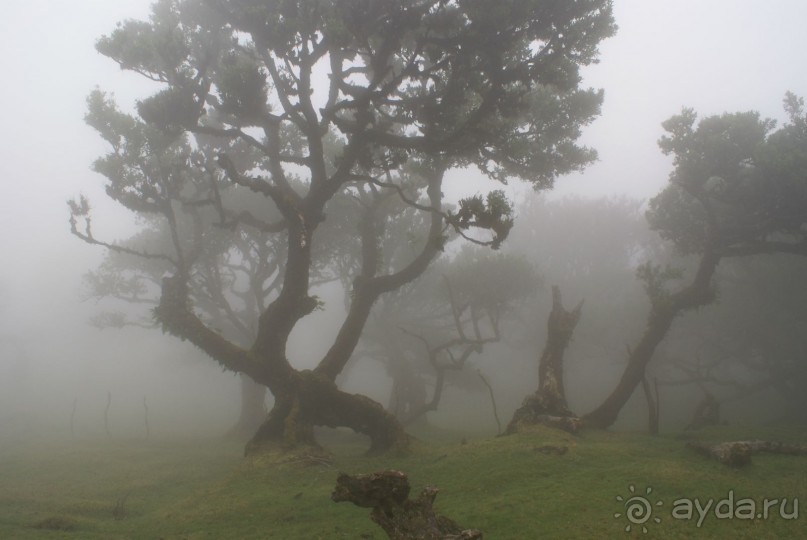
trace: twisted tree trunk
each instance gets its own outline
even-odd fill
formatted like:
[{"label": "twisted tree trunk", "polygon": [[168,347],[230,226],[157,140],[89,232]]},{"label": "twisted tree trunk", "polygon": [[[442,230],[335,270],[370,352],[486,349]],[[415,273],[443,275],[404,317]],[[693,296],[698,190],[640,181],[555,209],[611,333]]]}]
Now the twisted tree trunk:
[{"label": "twisted tree trunk", "polygon": [[338,427],[347,427],[370,438],[371,444],[367,454],[373,455],[392,450],[405,451],[408,446],[409,438],[393,415],[387,412],[380,404],[365,396],[343,392],[329,379],[315,372],[306,370],[296,374],[293,381],[285,391],[275,393],[275,404],[268,416],[246,447],[246,454],[256,453],[268,446],[280,446],[283,450],[303,446],[320,448],[313,434],[313,426]]},{"label": "twisted tree trunk", "polygon": [[567,407],[563,377],[563,357],[574,330],[579,321],[583,304],[582,300],[572,311],[566,310],[562,305],[560,289],[556,286],[552,286],[553,304],[547,323],[548,334],[546,343],[539,362],[539,388],[535,393],[527,397],[521,406],[515,412],[505,431],[505,435],[518,432],[523,425],[543,424],[573,432],[577,430],[579,422],[575,415]]},{"label": "twisted tree trunk", "polygon": [[583,416],[583,422],[588,426],[603,428],[611,426],[616,420],[622,408],[645,377],[645,371],[657,347],[665,337],[674,319],[685,311],[709,304],[714,300],[714,292],[711,286],[711,280],[720,260],[720,256],[710,245],[701,257],[698,269],[692,282],[685,288],[673,294],[654,299],[645,332],[636,348],[631,350],[627,365],[619,382],[613,391],[597,409]]},{"label": "twisted tree trunk", "polygon": [[[178,275],[163,279],[162,298],[155,313],[167,331],[192,342],[225,367],[248,375],[255,381],[268,387],[275,397],[275,405],[248,444],[245,451],[249,454],[273,446],[288,449],[307,446],[319,448],[313,433],[314,426],[347,427],[370,438],[371,444],[368,453],[375,454],[391,450],[404,450],[408,445],[409,438],[394,416],[385,411],[381,405],[365,396],[349,394],[339,390],[331,376],[319,371],[300,371],[293,369],[281,352],[269,347],[254,347],[250,350],[240,348],[205,326],[190,308],[187,298],[187,286],[182,276]],[[291,317],[300,317],[299,312]]]}]

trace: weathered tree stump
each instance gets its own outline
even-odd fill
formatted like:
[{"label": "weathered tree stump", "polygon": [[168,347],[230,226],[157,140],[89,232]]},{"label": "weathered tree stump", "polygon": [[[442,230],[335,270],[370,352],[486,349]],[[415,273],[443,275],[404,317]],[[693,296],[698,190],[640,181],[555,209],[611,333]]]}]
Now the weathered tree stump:
[{"label": "weathered tree stump", "polygon": [[359,507],[372,508],[371,519],[383,529],[391,540],[409,540],[413,539],[432,540],[476,540],[484,538],[480,531],[463,528],[447,517],[436,515],[433,509],[433,503],[439,489],[433,487],[426,487],[415,500],[409,500],[410,485],[405,473],[393,470],[389,470],[369,474],[352,476],[343,473],[338,476],[336,486],[331,497],[334,502],[351,502]]},{"label": "weathered tree stump", "polygon": [[776,442],[757,440],[749,440],[747,441],[736,441],[717,443],[689,442],[687,446],[724,464],[734,467],[740,467],[751,463],[751,454],[764,452],[788,455],[807,455],[807,445],[795,445]]},{"label": "weathered tree stump", "polygon": [[553,304],[547,323],[548,336],[539,363],[539,386],[537,391],[526,398],[522,404],[515,412],[504,433],[505,435],[518,432],[522,426],[540,424],[574,433],[579,429],[581,422],[569,409],[566,400],[563,379],[563,357],[572,335],[581,315],[582,301],[570,312],[562,306],[560,290],[557,286],[552,286]]}]

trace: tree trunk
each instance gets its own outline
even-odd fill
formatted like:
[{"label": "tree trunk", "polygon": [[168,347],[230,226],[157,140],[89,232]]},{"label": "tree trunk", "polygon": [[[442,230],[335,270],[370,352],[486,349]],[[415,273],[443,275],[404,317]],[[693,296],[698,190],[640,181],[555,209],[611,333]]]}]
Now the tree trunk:
[{"label": "tree trunk", "polygon": [[413,412],[424,407],[428,401],[428,393],[425,379],[416,373],[410,361],[397,344],[393,342],[394,338],[390,337],[385,344],[386,354],[386,366],[393,382],[387,409],[404,424],[412,417]]},{"label": "tree trunk", "polygon": [[[166,330],[191,342],[227,368],[250,375],[255,381],[268,387],[275,397],[275,405],[245,448],[246,454],[254,453],[266,445],[278,445],[284,449],[305,446],[318,447],[313,434],[313,426],[347,427],[370,438],[371,444],[368,453],[375,454],[394,449],[405,449],[408,444],[408,437],[394,416],[386,412],[382,406],[368,397],[341,392],[328,374],[292,369],[281,348],[268,337],[264,337],[266,349],[255,347],[249,350],[237,346],[206,326],[191,310],[187,298],[187,285],[182,276],[164,277],[161,300],[156,313]],[[274,304],[262,317],[278,317],[279,304]],[[313,310],[314,306],[307,305],[291,318],[300,317],[302,312]]]},{"label": "tree trunk", "polygon": [[659,312],[652,312],[646,331],[639,344],[630,354],[627,365],[619,382],[613,391],[599,407],[582,418],[588,426],[604,428],[611,426],[616,420],[620,411],[631,396],[636,388],[643,380],[646,366],[651,360],[656,348],[666,335],[677,313],[670,309]]},{"label": "tree trunk", "polygon": [[546,423],[551,417],[553,426],[567,426],[571,429],[578,424],[560,421],[565,418],[574,418],[575,416],[567,407],[563,377],[563,357],[572,335],[581,315],[582,301],[571,311],[566,310],[562,304],[560,291],[557,286],[552,286],[553,304],[548,320],[547,327],[548,331],[546,344],[539,362],[539,388],[535,393],[527,397],[521,406],[515,412],[504,434],[516,433],[523,425]]},{"label": "tree trunk", "polygon": [[242,373],[240,376],[240,385],[241,405],[239,418],[235,425],[229,429],[225,436],[226,438],[234,440],[248,440],[253,436],[260,425],[266,420],[267,412],[265,401],[267,388],[263,385],[257,383],[248,376]]},{"label": "tree trunk", "polygon": [[277,446],[285,450],[297,447],[306,447],[320,448],[314,437],[313,430],[314,426],[337,427],[347,427],[370,438],[371,444],[367,454],[374,455],[393,450],[406,450],[410,439],[397,420],[378,403],[365,396],[343,392],[330,379],[311,371],[298,372],[289,387],[283,391],[275,391],[275,405],[246,448],[246,454],[256,453],[267,447]]},{"label": "tree trunk", "polygon": [[654,391],[651,387],[649,382],[646,377],[643,377],[642,382],[642,386],[648,409],[648,431],[650,435],[657,436],[659,432],[660,404],[658,389],[658,382],[656,378],[654,378]]},{"label": "tree trunk", "polygon": [[645,376],[645,369],[651,360],[656,349],[666,335],[674,319],[684,311],[709,304],[714,300],[714,292],[711,288],[711,279],[721,258],[713,249],[707,249],[701,258],[697,272],[691,284],[678,292],[654,299],[646,330],[637,347],[630,352],[627,365],[617,386],[598,408],[583,417],[584,424],[592,427],[607,428],[615,422],[621,410]]}]

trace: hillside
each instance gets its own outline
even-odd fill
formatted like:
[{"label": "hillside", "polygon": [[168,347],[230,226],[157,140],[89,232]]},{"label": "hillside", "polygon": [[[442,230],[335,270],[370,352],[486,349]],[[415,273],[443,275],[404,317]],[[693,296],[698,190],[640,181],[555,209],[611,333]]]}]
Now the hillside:
[{"label": "hillside", "polygon": [[[68,443],[45,442],[0,446],[0,538],[165,539],[277,538],[282,539],[384,539],[384,533],[369,520],[369,510],[331,502],[330,497],[338,472],[361,473],[393,468],[408,473],[415,493],[427,483],[441,488],[435,507],[462,525],[480,529],[488,539],[571,538],[807,538],[803,519],[794,500],[807,501],[807,458],[776,455],[755,455],[751,465],[738,471],[709,460],[688,449],[680,438],[590,431],[575,437],[543,428],[530,433],[501,438],[463,440],[462,434],[430,434],[443,442],[418,442],[411,456],[362,458],[356,441],[342,433],[331,434],[332,459],[301,455],[268,455],[258,459],[243,459],[239,446],[215,441],[91,440]],[[807,442],[807,432],[802,429],[767,429],[717,428],[698,434],[703,440],[731,440],[747,438]],[[625,508],[630,497],[643,497],[653,510],[646,521],[628,519]],[[686,501],[692,501],[693,517],[685,520]],[[748,520],[751,503],[758,518]],[[763,514],[766,497],[769,501],[767,519]]]}]

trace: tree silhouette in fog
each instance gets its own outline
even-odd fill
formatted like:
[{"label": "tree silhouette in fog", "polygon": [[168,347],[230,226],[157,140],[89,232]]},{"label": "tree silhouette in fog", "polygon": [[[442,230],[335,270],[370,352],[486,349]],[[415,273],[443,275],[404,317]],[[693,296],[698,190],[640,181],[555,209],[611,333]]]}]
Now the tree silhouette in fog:
[{"label": "tree silhouette in fog", "polygon": [[[163,0],[155,3],[150,21],[127,21],[97,43],[98,50],[126,68],[158,83],[163,89],[138,102],[139,119],[119,112],[107,96],[93,96],[88,119],[112,149],[94,165],[107,180],[107,196],[133,211],[167,223],[169,248],[132,248],[100,240],[91,230],[89,204],[83,197],[71,203],[72,232],[89,242],[166,264],[167,270],[159,285],[160,301],[153,313],[165,331],[192,342],[227,369],[246,374],[270,389],[276,401],[248,448],[276,442],[287,447],[315,444],[313,426],[345,426],[371,437],[371,453],[404,447],[409,439],[395,418],[370,398],[339,391],[335,381],[351,357],[376,299],[418,278],[444,246],[448,229],[476,242],[498,248],[513,224],[510,204],[501,191],[467,196],[451,211],[442,200],[446,172],[457,167],[475,167],[494,180],[525,179],[537,188],[549,188],[558,175],[583,168],[596,157],[593,151],[575,144],[581,128],[598,114],[603,93],[580,88],[579,67],[595,61],[599,42],[615,31],[609,0],[579,0],[548,5],[542,1],[460,1],[339,0],[315,2]],[[281,237],[284,248],[279,292],[260,313],[255,340],[246,348],[204,324],[191,295],[201,259],[211,240],[243,225]],[[288,337],[300,321],[322,306],[311,290],[315,253],[340,221],[329,214],[347,211],[360,263],[352,280],[348,311],[332,344],[314,370],[296,370],[287,354]],[[398,201],[422,216],[423,229],[414,230],[408,257],[392,259],[379,245],[389,201]],[[248,190],[257,206],[274,209],[279,219],[266,221],[267,212],[228,206],[224,192]],[[340,196],[352,202],[345,208],[334,203]]]},{"label": "tree silhouette in fog", "polygon": [[613,391],[600,406],[584,418],[590,425],[607,426],[614,422],[620,410],[643,379],[647,365],[675,319],[684,312],[711,304],[716,299],[717,285],[713,278],[720,262],[725,258],[776,254],[807,255],[807,124],[803,99],[788,93],[783,101],[789,120],[777,130],[775,121],[763,118],[756,112],[727,113],[698,120],[695,111],[687,109],[663,123],[666,134],[659,142],[662,151],[674,157],[674,167],[668,187],[651,201],[647,216],[651,226],[664,238],[672,241],[681,253],[698,255],[698,263],[685,286],[673,290],[671,283],[683,277],[677,270],[648,263],[640,267],[638,274],[643,281],[652,305],[644,335],[629,352],[629,359],[621,379]]}]

